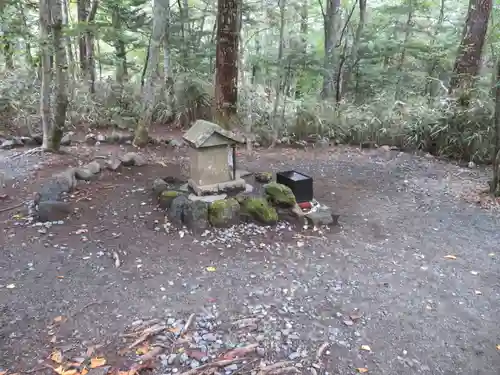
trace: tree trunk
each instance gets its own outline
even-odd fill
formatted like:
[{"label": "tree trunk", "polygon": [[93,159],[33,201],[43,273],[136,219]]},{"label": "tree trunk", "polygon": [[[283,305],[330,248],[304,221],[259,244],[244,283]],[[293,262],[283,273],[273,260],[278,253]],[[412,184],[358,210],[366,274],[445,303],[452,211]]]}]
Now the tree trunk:
[{"label": "tree trunk", "polygon": [[173,72],[172,71],[171,55],[170,40],[170,31],[171,15],[170,4],[168,0],[164,4],[165,8],[164,10],[165,14],[164,20],[165,24],[165,28],[163,38],[163,66],[164,70],[165,92],[165,97],[167,104],[168,109],[172,118],[175,114],[174,111],[175,105]]},{"label": "tree trunk", "polygon": [[67,62],[65,44],[63,33],[63,24],[62,7],[61,0],[50,0],[51,4],[52,32],[52,42],[54,54],[55,72],[55,102],[54,123],[51,132],[49,147],[52,151],[58,151],[60,147],[60,142],[62,138],[65,125],[66,113],[68,105],[67,84]]},{"label": "tree trunk", "polygon": [[112,25],[117,35],[114,45],[116,58],[115,78],[118,84],[121,85],[128,80],[128,75],[127,60],[125,44],[121,37],[122,29],[122,19],[119,6],[115,5],[112,9]]},{"label": "tree trunk", "polygon": [[414,9],[412,0],[408,0],[408,12],[407,21],[405,25],[405,34],[402,46],[402,48],[396,71],[398,76],[397,79],[395,93],[395,100],[397,101],[402,99],[401,80],[402,80],[404,61],[405,63],[407,45],[411,34],[413,18],[414,13]]},{"label": "tree trunk", "polygon": [[[75,71],[76,67],[75,60],[73,52],[73,48],[70,35],[66,35],[64,38],[66,52],[67,56],[68,66],[68,70],[69,76],[73,79],[77,78],[76,77]],[[63,27],[68,27],[69,23],[68,7],[67,0],[62,0],[62,19]]]},{"label": "tree trunk", "polygon": [[300,99],[303,94],[301,85],[302,81],[301,77],[305,74],[306,66],[307,68],[306,58],[308,50],[308,40],[307,36],[308,32],[308,10],[309,4],[308,0],[303,0],[302,5],[300,11],[300,30],[302,57],[304,61],[297,75],[296,80],[296,86],[294,95],[296,99]]},{"label": "tree trunk", "polygon": [[[87,70],[87,63],[88,59],[87,54],[85,36],[85,32],[81,32],[78,41],[79,53],[80,67],[80,71],[83,76]],[[85,23],[87,19],[88,13],[89,4],[90,0],[77,0],[77,19],[79,26]]]},{"label": "tree trunk", "polygon": [[348,65],[343,77],[342,90],[342,97],[344,97],[347,91],[348,86],[350,82],[353,72],[358,63],[359,46],[360,44],[362,35],[366,20],[366,8],[367,0],[359,0],[359,22],[356,29],[354,40],[353,39]]},{"label": "tree trunk", "polygon": [[95,17],[97,12],[98,4],[98,0],[93,0],[85,21],[86,23],[86,29],[84,37],[85,45],[85,51],[87,59],[85,64],[86,70],[84,71],[84,75],[88,83],[89,87],[89,92],[94,95],[95,91],[95,74],[96,68],[95,63],[94,40],[94,33],[91,28],[93,25]]},{"label": "tree trunk", "polygon": [[272,142],[270,148],[274,147],[278,139],[279,135],[280,126],[281,120],[278,115],[278,111],[279,103],[281,99],[281,93],[283,85],[283,80],[284,70],[282,66],[283,65],[284,45],[285,18],[286,6],[286,0],[279,0],[280,16],[279,44],[277,66],[278,72],[275,89],[276,91],[276,95],[271,118],[272,130]]},{"label": "tree trunk", "polygon": [[326,11],[323,15],[324,23],[324,62],[322,98],[331,98],[334,93],[334,82],[336,74],[336,63],[335,48],[337,40],[338,20],[338,16],[340,5],[340,0],[327,0],[326,5]]},{"label": "tree trunk", "polygon": [[41,85],[40,100],[40,112],[43,136],[42,149],[50,149],[51,124],[50,103],[52,75],[52,69],[50,49],[49,43],[51,15],[48,0],[40,0],[39,3],[40,40]]},{"label": "tree trunk", "polygon": [[237,104],[238,88],[237,84],[238,76],[238,23],[240,0],[218,0],[217,29],[216,54],[215,102],[214,121],[223,127],[229,129],[234,118],[237,112]]},{"label": "tree trunk", "polygon": [[498,195],[500,192],[498,188],[499,181],[500,155],[500,58],[497,58],[496,69],[496,76],[495,99],[495,145],[493,157],[493,178],[490,186],[492,194]]},{"label": "tree trunk", "polygon": [[474,87],[476,78],[479,73],[481,62],[481,57],[487,31],[489,19],[492,7],[492,0],[470,0],[467,18],[464,27],[461,41],[453,70],[453,75],[449,87],[449,95],[455,94],[458,91],[463,104],[467,106],[470,98],[470,92]]},{"label": "tree trunk", "polygon": [[149,129],[151,125],[156,101],[156,89],[155,85],[157,69],[160,56],[160,49],[162,40],[165,30],[165,21],[164,10],[167,7],[163,4],[169,0],[155,0],[153,7],[153,21],[152,32],[149,45],[147,64],[145,68],[145,77],[143,91],[143,102],[142,115],[138,122],[133,143],[138,147],[143,147],[147,145],[149,138]]},{"label": "tree trunk", "polygon": [[[14,58],[13,60],[14,51],[12,47],[12,43],[8,40],[5,40],[3,44],[3,49],[5,61],[6,69],[9,70],[13,70],[14,68]],[[10,37],[9,33],[4,33],[4,38],[8,38]]]},{"label": "tree trunk", "polygon": [[[436,70],[439,65],[439,59],[435,56],[431,61],[429,65],[428,73],[428,77],[425,90],[425,94],[429,96],[430,99],[436,96],[437,88],[438,87],[437,83]],[[440,11],[435,31],[433,37],[431,41],[430,48],[431,53],[434,53],[433,50],[436,43],[436,40],[439,35],[441,31],[444,18],[445,4],[445,0],[441,0]]]}]

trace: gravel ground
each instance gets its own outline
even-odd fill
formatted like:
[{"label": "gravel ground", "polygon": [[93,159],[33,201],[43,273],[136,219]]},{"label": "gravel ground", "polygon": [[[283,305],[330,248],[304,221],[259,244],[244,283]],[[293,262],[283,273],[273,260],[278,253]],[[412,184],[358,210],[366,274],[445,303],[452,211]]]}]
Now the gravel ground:
[{"label": "gravel ground", "polygon": [[[197,315],[188,337],[186,356],[179,352],[175,363],[166,352],[153,372],[160,374],[174,373],[203,363],[202,357],[192,358],[189,350],[201,351],[210,357],[238,345],[259,344],[259,361],[270,363],[283,359],[291,360],[299,373],[354,374],[357,369],[368,369],[369,374],[497,374],[500,363],[499,294],[499,222],[497,214],[464,202],[459,195],[484,181],[484,173],[433,160],[395,152],[334,149],[315,153],[289,150],[262,153],[242,162],[250,171],[296,169],[314,177],[316,198],[340,214],[341,227],[330,230],[306,230],[298,235],[285,223],[277,228],[240,228],[211,232],[200,238],[183,231],[164,233],[162,214],[153,208],[146,186],[154,178],[177,173],[170,168],[144,167],[139,173],[126,171],[114,177],[110,175],[82,189],[74,196],[80,214],[59,226],[26,228],[15,221],[4,221],[4,243],[0,258],[0,367],[14,371],[34,368],[56,347],[77,355],[91,344],[99,344],[110,365],[129,366],[130,355],[119,356],[116,351],[127,344],[119,337],[131,323],[157,317],[175,332],[193,312]],[[234,334],[233,321],[250,317],[257,320]],[[226,374],[249,371],[240,365],[221,371]],[[326,342],[329,346],[317,360],[317,350]],[[120,267],[112,254],[118,255]]]}]

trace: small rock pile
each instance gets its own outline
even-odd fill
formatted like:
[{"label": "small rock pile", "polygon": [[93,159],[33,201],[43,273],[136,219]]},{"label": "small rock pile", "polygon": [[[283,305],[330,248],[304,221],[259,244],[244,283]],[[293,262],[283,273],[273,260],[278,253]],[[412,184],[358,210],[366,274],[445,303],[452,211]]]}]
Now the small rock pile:
[{"label": "small rock pile", "polygon": [[120,158],[112,158],[105,160],[95,160],[81,167],[72,167],[60,173],[55,174],[46,182],[42,186],[39,191],[35,193],[31,210],[31,214],[34,220],[40,222],[54,222],[62,220],[72,213],[71,205],[64,199],[66,195],[75,189],[78,180],[89,181],[96,179],[100,172],[104,169],[116,171],[122,166],[143,166],[146,162],[145,158],[137,153],[129,152],[124,155]]},{"label": "small rock pile", "polygon": [[300,223],[304,220],[302,213],[296,202],[294,194],[289,187],[275,182],[271,182],[263,186],[264,196],[257,196],[245,192],[229,198],[225,194],[213,196],[200,197],[189,193],[186,186],[176,186],[168,183],[162,179],[158,179],[153,182],[153,191],[161,208],[167,211],[165,227],[168,231],[172,225],[179,227],[185,226],[190,230],[197,233],[204,233],[209,227],[220,228],[229,228],[240,223],[256,223],[262,225],[276,225],[281,218],[290,221],[295,220]]},{"label": "small rock pile", "polygon": [[249,316],[244,316],[232,321],[222,321],[214,304],[210,312],[206,309],[199,315],[191,314],[187,320],[179,320],[171,316],[165,321],[154,319],[146,321],[140,320],[133,322],[126,334],[125,347],[122,352],[137,364],[155,369],[155,373],[190,375],[205,373],[230,375],[244,371],[256,375],[271,375],[301,373],[306,370],[310,373],[323,368],[322,357],[329,344],[325,343],[313,352],[302,344],[300,333],[294,330],[294,325],[290,320],[270,314],[268,310],[262,306]]}]

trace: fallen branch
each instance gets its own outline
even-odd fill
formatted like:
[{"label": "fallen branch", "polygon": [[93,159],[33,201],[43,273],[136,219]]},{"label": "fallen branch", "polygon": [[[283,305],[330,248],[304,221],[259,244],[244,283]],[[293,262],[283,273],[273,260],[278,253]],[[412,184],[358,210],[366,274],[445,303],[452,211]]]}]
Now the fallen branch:
[{"label": "fallen branch", "polygon": [[271,373],[273,371],[277,370],[281,368],[285,368],[290,366],[293,365],[293,362],[289,361],[284,361],[276,363],[275,364],[263,367],[260,370],[259,375],[263,375]]},{"label": "fallen branch", "polygon": [[119,268],[121,264],[119,256],[117,252],[115,250],[112,255],[115,263],[115,267],[118,268]]},{"label": "fallen branch", "polygon": [[267,374],[277,375],[281,375],[289,373],[300,373],[300,372],[296,367],[292,366],[288,366],[286,367],[274,370],[270,372],[267,372]]},{"label": "fallen branch", "polygon": [[254,351],[258,346],[258,344],[251,344],[244,347],[236,348],[234,349],[229,351],[223,355],[223,358],[228,359],[230,359],[238,357],[243,357],[248,354]]},{"label": "fallen branch", "polygon": [[318,349],[316,355],[317,360],[320,360],[324,352],[329,346],[330,344],[328,342],[324,342]]},{"label": "fallen branch", "polygon": [[158,356],[164,352],[166,348],[164,346],[158,345],[159,346],[155,346],[152,350],[145,354],[139,357],[139,361],[141,362],[145,362],[150,360],[155,359],[156,356]]},{"label": "fallen branch", "polygon": [[186,333],[193,321],[195,317],[195,315],[193,312],[189,317],[186,323],[180,332],[180,336]]},{"label": "fallen branch", "polygon": [[141,337],[134,342],[128,346],[128,349],[132,349],[138,345],[139,345],[145,341],[150,337],[162,332],[168,327],[160,325],[157,325],[146,329],[143,333]]},{"label": "fallen branch", "polygon": [[1,209],[0,208],[0,213],[8,212],[9,211],[20,207],[24,205],[24,202],[22,202],[16,205]]},{"label": "fallen branch", "polygon": [[207,369],[215,367],[218,368],[225,367],[232,364],[243,360],[243,358],[237,358],[239,359],[227,360],[223,360],[210,363],[206,364],[194,369],[189,370],[178,375],[194,375],[198,373]]}]

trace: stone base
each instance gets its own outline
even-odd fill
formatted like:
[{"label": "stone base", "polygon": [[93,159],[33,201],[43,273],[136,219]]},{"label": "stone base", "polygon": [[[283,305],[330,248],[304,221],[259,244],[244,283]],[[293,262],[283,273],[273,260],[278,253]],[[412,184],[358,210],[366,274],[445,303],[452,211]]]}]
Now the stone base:
[{"label": "stone base", "polygon": [[240,179],[233,180],[210,185],[205,185],[201,186],[197,185],[191,178],[188,182],[189,187],[191,187],[195,193],[195,194],[199,196],[212,195],[223,193],[232,193],[240,191],[244,191],[246,187],[246,181],[240,178]]}]

